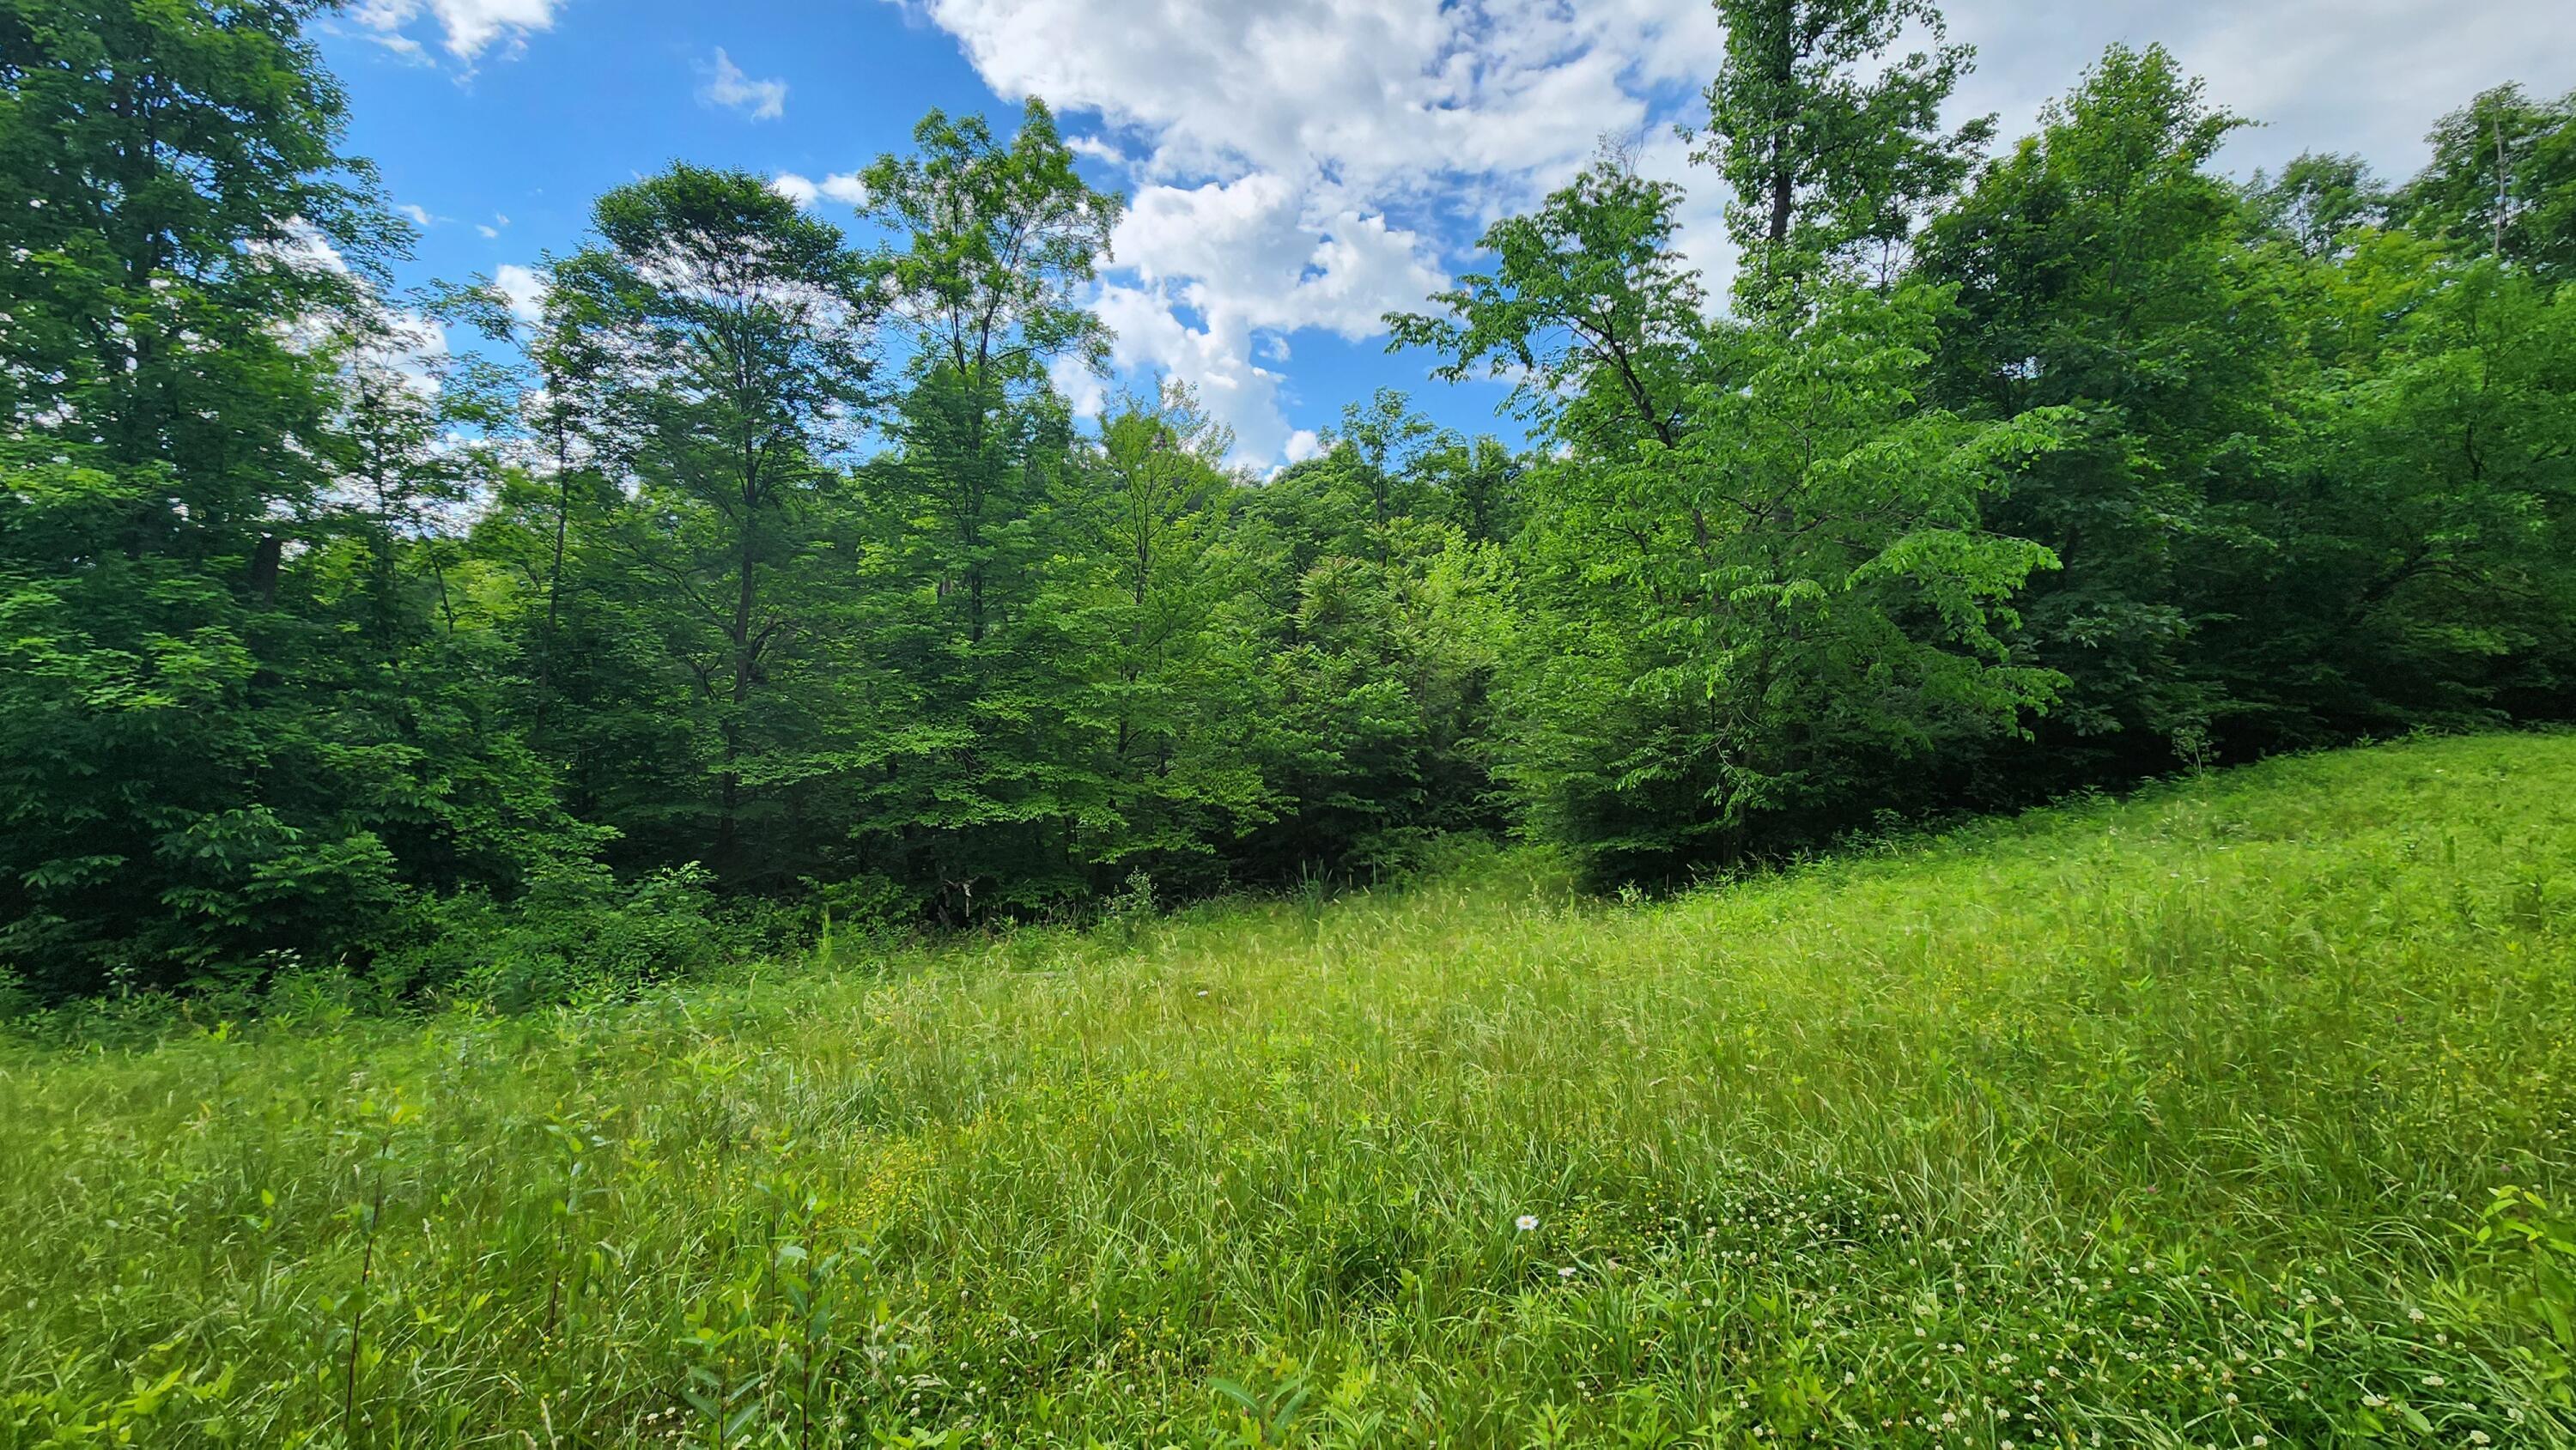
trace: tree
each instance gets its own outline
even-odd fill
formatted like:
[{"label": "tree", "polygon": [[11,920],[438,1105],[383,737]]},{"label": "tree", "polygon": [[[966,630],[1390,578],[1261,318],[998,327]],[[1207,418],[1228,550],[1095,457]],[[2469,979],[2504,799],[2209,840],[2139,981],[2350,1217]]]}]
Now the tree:
[{"label": "tree", "polygon": [[1704,378],[1701,282],[1671,248],[1672,214],[1680,188],[1643,178],[1615,154],[1599,159],[1531,215],[1502,219],[1487,230],[1478,245],[1495,258],[1494,271],[1462,275],[1455,286],[1429,298],[1439,313],[1387,315],[1392,347],[1422,347],[1447,357],[1433,375],[1452,382],[1480,375],[1513,381],[1510,406],[1560,439],[1603,453],[1620,453],[1648,439],[1669,448],[1678,441],[1688,391]]},{"label": "tree", "polygon": [[1257,617],[1245,606],[1249,572],[1226,530],[1237,483],[1223,461],[1233,445],[1232,433],[1209,417],[1186,386],[1166,381],[1153,395],[1128,399],[1101,420],[1098,449],[1078,461],[1064,499],[1057,553],[1037,613],[1050,624],[1066,674],[1052,704],[1068,744],[1066,763],[1088,779],[1066,783],[1093,803],[1078,813],[1073,850],[1080,864],[1112,873],[1145,868],[1168,883],[1205,885],[1218,878],[1218,855],[1250,826],[1269,819],[1269,796],[1246,742],[1254,730]]},{"label": "tree", "polygon": [[758,177],[683,165],[604,195],[594,212],[601,243],[557,264],[548,305],[558,327],[586,328],[610,369],[599,385],[632,431],[611,446],[638,491],[615,533],[635,601],[658,601],[671,657],[688,673],[701,726],[713,736],[706,850],[720,877],[739,885],[775,869],[745,847],[741,820],[764,797],[802,777],[795,762],[799,704],[768,689],[815,631],[798,586],[812,576],[811,514],[838,485],[832,461],[846,450],[869,405],[870,351],[878,305],[872,272],[832,226],[803,214]]},{"label": "tree", "polygon": [[1500,473],[1517,483],[1517,463],[1490,447],[1477,451],[1417,413],[1403,394],[1383,389],[1364,404],[1346,405],[1340,426],[1323,434],[1323,452],[1242,493],[1236,530],[1253,573],[1264,635],[1255,752],[1278,812],[1243,845],[1247,870],[1266,879],[1400,867],[1439,832],[1490,828],[1500,823],[1487,750],[1494,676],[1508,631],[1506,566],[1493,538],[1473,528],[1493,523],[1502,503],[1485,492]]},{"label": "tree", "polygon": [[1535,831],[1584,851],[1603,875],[1657,874],[1827,828],[1865,809],[1896,766],[2017,728],[2021,713],[2048,702],[2054,677],[2009,657],[2010,596],[2051,558],[2043,547],[1986,531],[1979,508],[2032,458],[2055,446],[2058,412],[1980,424],[1918,403],[1945,294],[1908,285],[1884,296],[1845,287],[1823,292],[1813,313],[1738,324],[1698,319],[1687,272],[1671,254],[1671,192],[1601,167],[1488,235],[1498,265],[1441,297],[1447,317],[1398,319],[1398,337],[1446,346],[1451,374],[1502,363],[1525,373],[1522,401],[1554,448],[1526,480],[1528,519],[1518,539],[1525,609],[1508,689],[1503,766]]},{"label": "tree", "polygon": [[2285,397],[2279,484],[2262,502],[2258,528],[2269,544],[2244,571],[2199,582],[2214,617],[2200,646],[2230,696],[2230,733],[2246,751],[2297,748],[2428,725],[2479,726],[2564,712],[2576,680],[2576,408],[2576,314],[2522,269],[2485,258],[2465,265],[2443,258],[2441,245],[2400,232],[2363,232],[2315,278],[2286,280],[2276,290],[2310,298],[2308,328],[2331,353]]},{"label": "tree", "polygon": [[2254,236],[2286,241],[2310,257],[2330,256],[2354,227],[2383,223],[2389,211],[2390,191],[2371,174],[2366,162],[2357,155],[2304,153],[2285,165],[2276,176],[2257,171],[2246,189]]},{"label": "tree", "polygon": [[2409,227],[2425,234],[2448,237],[2470,256],[2495,256],[2529,268],[2554,283],[2576,274],[2576,92],[2552,101],[2533,100],[2518,85],[2506,84],[2478,95],[2469,105],[2444,115],[2427,138],[2434,151],[2429,164],[2397,195],[2392,210]]},{"label": "tree", "polygon": [[[1717,0],[1728,31],[1724,62],[1707,92],[1710,125],[1696,158],[1718,168],[1732,194],[1727,223],[1741,253],[1737,300],[1749,312],[1805,306],[1818,279],[1876,253],[1882,283],[1893,277],[1899,254],[1927,208],[1953,193],[1994,133],[1991,116],[1945,131],[1939,110],[1973,62],[1973,47],[1945,42],[1945,21],[1932,0]],[[1934,48],[1878,64],[1909,26],[1928,31]]]},{"label": "tree", "polygon": [[464,485],[429,437],[456,414],[458,377],[432,354],[397,364],[396,334],[432,340],[382,305],[384,258],[403,241],[362,166],[341,154],[342,100],[301,32],[311,7],[274,3],[201,9],[31,0],[0,12],[0,399],[0,823],[0,963],[48,993],[257,980],[285,962],[357,962],[398,935],[421,895],[472,883],[507,890],[566,836],[541,771],[498,706],[491,657],[455,647],[437,586],[450,546],[429,507]]},{"label": "tree", "polygon": [[2091,770],[2126,775],[2201,756],[2213,748],[2228,702],[2192,638],[2211,622],[2212,596],[2195,582],[2242,569],[2264,543],[2250,528],[2267,461],[2252,441],[2279,433],[2277,376],[2288,363],[2282,326],[2264,290],[2245,285],[2241,198],[2207,163],[2240,119],[2212,107],[2164,50],[2112,47],[2073,93],[2043,110],[2040,132],[1982,172],[1972,192],[1930,229],[1921,253],[1924,279],[1956,288],[1960,317],[1943,331],[1938,400],[1973,417],[2012,418],[2034,409],[2073,408],[2082,420],[2070,445],[2044,458],[1993,510],[1993,528],[2051,546],[2064,568],[2037,581],[2023,607],[2023,643],[2069,682],[2048,724],[2052,765],[2079,780]]},{"label": "tree", "polygon": [[1107,330],[1074,296],[1107,251],[1121,203],[1083,183],[1045,105],[1032,99],[1009,146],[997,145],[982,117],[953,119],[934,109],[915,129],[916,155],[882,157],[863,174],[871,218],[905,242],[884,259],[896,315],[912,341],[917,397],[904,422],[940,461],[920,478],[946,518],[970,641],[980,639],[988,623],[986,529],[991,514],[1013,509],[1000,477],[1016,468],[1007,451],[995,452],[993,434],[1011,430],[1004,417],[1032,388],[1043,388],[1048,365],[1060,356],[1098,367],[1105,357]]},{"label": "tree", "polygon": [[[1059,495],[1075,486],[1072,413],[1048,383],[1053,364],[1094,365],[1105,355],[1107,332],[1078,298],[1107,247],[1120,202],[1086,185],[1044,104],[1031,101],[1007,145],[981,119],[931,112],[915,130],[913,155],[882,157],[864,172],[869,216],[894,239],[881,258],[894,326],[906,345],[907,388],[890,421],[895,448],[868,470],[885,573],[864,629],[876,658],[896,665],[899,703],[866,738],[846,742],[851,787],[861,793],[869,868],[933,897],[954,920],[981,883],[987,909],[1076,891],[1065,825],[1076,811],[1056,739],[1040,723],[1060,682],[1041,650],[1045,632],[1031,611],[1045,580]],[[1015,876],[1029,887],[1021,898],[997,886]]]}]

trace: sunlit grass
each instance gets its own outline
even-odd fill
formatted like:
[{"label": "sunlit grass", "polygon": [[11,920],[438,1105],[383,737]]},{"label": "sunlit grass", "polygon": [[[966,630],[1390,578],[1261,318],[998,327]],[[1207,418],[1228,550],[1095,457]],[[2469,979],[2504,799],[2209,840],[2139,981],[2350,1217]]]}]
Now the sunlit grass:
[{"label": "sunlit grass", "polygon": [[2568,1376],[2576,1325],[2576,737],[2438,741],[2291,761],[1870,852],[1657,905],[1580,904],[1541,858],[1497,854],[1400,893],[1215,908],[1086,940],[1058,932],[533,1018],[260,1026],[130,1052],[0,1051],[0,1444],[912,1444],[2313,1445],[2360,1437],[2437,1444],[2576,1444]]}]

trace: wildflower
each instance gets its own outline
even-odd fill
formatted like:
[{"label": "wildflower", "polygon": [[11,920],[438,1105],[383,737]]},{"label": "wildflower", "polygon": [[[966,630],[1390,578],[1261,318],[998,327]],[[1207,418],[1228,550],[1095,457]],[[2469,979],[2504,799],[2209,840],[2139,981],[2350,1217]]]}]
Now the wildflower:
[{"label": "wildflower", "polygon": [[2410,1308],[2408,1314],[2410,1322],[2419,1323],[2424,1322],[2426,1315],[2420,1309]]},{"label": "wildflower", "polygon": [[1577,1269],[1571,1265],[1558,1268],[1557,1274],[1562,1279],[1571,1279],[1576,1275]]},{"label": "wildflower", "polygon": [[2438,1374],[2428,1374],[2422,1377],[2422,1384],[2428,1387],[2439,1388],[2445,1384],[2444,1377]]},{"label": "wildflower", "polygon": [[1533,1214],[1523,1214],[1516,1219],[1516,1229],[1521,1232],[1530,1232],[1538,1228],[1540,1220]]}]

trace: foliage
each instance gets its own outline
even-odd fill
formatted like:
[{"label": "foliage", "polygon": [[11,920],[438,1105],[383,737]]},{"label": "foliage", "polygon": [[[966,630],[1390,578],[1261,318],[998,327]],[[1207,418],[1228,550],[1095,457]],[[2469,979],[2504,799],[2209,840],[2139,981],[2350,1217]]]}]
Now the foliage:
[{"label": "foliage", "polygon": [[[1741,253],[1736,298],[1746,313],[1775,313],[1813,304],[1812,286],[1835,272],[1873,263],[1888,280],[1923,213],[1949,198],[1994,136],[1992,116],[1945,131],[1939,111],[1973,61],[1973,47],[1947,42],[1945,18],[1931,0],[1717,0],[1727,34],[1724,63],[1708,90],[1709,130],[1697,158],[1715,167],[1731,193],[1726,224]],[[1883,61],[1886,50],[1909,31],[1927,32],[1935,48]]]},{"label": "foliage", "polygon": [[1390,334],[1436,355],[1435,377],[1505,380],[1526,440],[1462,437],[1392,390],[1348,405],[1311,455],[1265,476],[1173,379],[1104,377],[1113,339],[1089,302],[1123,215],[1042,100],[1002,121],[935,111],[862,172],[859,241],[753,175],[680,162],[599,198],[589,235],[515,298],[486,278],[398,297],[388,279],[410,234],[342,143],[344,108],[293,0],[207,6],[0,0],[0,923],[0,981],[11,998],[149,1016],[295,995],[391,1005],[464,993],[525,1008],[699,973],[749,939],[1117,919],[1239,889],[1388,880],[1472,837],[1512,831],[1567,853],[1597,886],[1685,881],[1928,813],[1998,808],[2205,764],[2407,731],[2564,719],[2576,710],[2576,342],[2565,300],[2576,176],[2571,104],[2494,86],[2439,122],[2423,170],[2393,183],[2332,152],[2238,183],[2214,169],[2235,118],[2159,47],[2110,49],[2018,144],[1990,157],[1992,121],[1942,119],[1974,56],[1928,0],[1721,0],[1728,45],[1696,141],[1740,258],[1728,303],[1713,299],[1675,242],[1686,191],[1616,149],[1483,237],[1482,255]]},{"label": "foliage", "polygon": [[693,866],[649,873],[624,883],[599,866],[582,862],[539,871],[522,895],[505,905],[471,893],[440,901],[414,942],[388,953],[376,968],[378,980],[397,991],[511,1012],[570,1002],[602,1000],[705,976],[724,954],[724,933],[715,920],[710,873]]},{"label": "foliage", "polygon": [[631,586],[630,607],[659,606],[649,627],[688,680],[691,723],[713,739],[700,748],[714,770],[700,853],[732,881],[758,880],[775,868],[752,857],[743,822],[799,776],[798,731],[809,712],[801,702],[780,703],[775,683],[799,679],[813,625],[798,585],[810,588],[829,557],[811,547],[815,510],[838,482],[829,464],[846,449],[856,410],[866,403],[875,298],[868,270],[831,226],[805,216],[757,177],[681,165],[603,196],[595,213],[602,244],[555,266],[550,293],[556,333],[580,328],[607,357],[599,388],[626,429],[602,440],[634,496],[607,524],[609,547]]},{"label": "foliage", "polygon": [[410,900],[479,882],[505,888],[583,834],[567,824],[498,694],[504,654],[437,612],[447,555],[425,518],[458,484],[425,442],[447,414],[412,394],[385,350],[407,327],[385,310],[380,262],[398,239],[362,166],[341,156],[342,102],[301,34],[304,5],[201,7],[30,2],[0,12],[0,418],[0,961],[41,994],[256,980],[288,961],[327,965],[384,941]]},{"label": "foliage", "polygon": [[2509,83],[2477,95],[2470,104],[2443,117],[2428,138],[2433,154],[2426,168],[2394,197],[2392,211],[2418,233],[2448,239],[2468,253],[2510,260],[2555,284],[2576,273],[2576,91],[2554,101],[2532,99],[2517,85]]},{"label": "foliage", "polygon": [[1528,519],[1518,541],[1527,609],[1508,688],[1515,733],[1503,750],[1537,833],[1583,847],[1610,876],[1695,858],[1733,859],[1759,816],[1815,826],[1869,789],[1863,782],[1999,731],[2051,699],[2052,675],[2014,663],[1998,631],[2014,622],[2008,602],[2032,572],[2055,562],[2043,546],[1984,532],[1980,504],[2056,442],[2057,410],[1982,424],[1918,405],[1945,296],[1912,285],[1887,294],[1827,288],[1812,315],[1739,325],[1701,321],[1690,276],[1671,252],[1671,191],[1608,163],[1487,238],[1502,265],[1444,295],[1448,318],[1397,318],[1402,336],[1450,349],[1454,373],[1488,362],[1526,370],[1525,402],[1558,450],[1523,485]]}]

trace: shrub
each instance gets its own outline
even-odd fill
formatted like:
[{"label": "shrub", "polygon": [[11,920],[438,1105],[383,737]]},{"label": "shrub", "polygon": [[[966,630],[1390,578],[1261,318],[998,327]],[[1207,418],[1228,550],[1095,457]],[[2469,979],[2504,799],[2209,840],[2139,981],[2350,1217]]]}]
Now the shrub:
[{"label": "shrub", "polygon": [[513,1012],[564,1002],[622,995],[645,985],[702,976],[724,958],[724,935],[715,917],[710,873],[694,863],[658,870],[626,882],[595,862],[567,862],[542,869],[519,900],[501,904],[472,891],[440,902],[425,911],[419,945],[388,954],[375,969],[378,980],[405,995],[432,995]]}]

